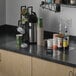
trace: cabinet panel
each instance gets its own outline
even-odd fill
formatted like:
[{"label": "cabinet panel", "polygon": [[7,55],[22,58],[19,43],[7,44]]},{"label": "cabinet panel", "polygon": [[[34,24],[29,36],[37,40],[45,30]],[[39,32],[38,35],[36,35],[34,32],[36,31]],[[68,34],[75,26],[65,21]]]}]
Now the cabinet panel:
[{"label": "cabinet panel", "polygon": [[76,68],[74,68],[74,76],[76,76]]},{"label": "cabinet panel", "polygon": [[[43,60],[35,58],[32,58],[32,66],[33,64],[32,69],[32,76],[69,76],[69,72],[74,70],[73,69],[73,68],[62,65],[50,62]],[[71,76],[72,76],[71,72],[70,75]]]},{"label": "cabinet panel", "polygon": [[31,76],[31,57],[26,56],[24,55],[20,55],[16,54],[13,58],[12,61],[13,59],[13,61],[12,67],[13,65],[12,69],[13,67],[14,76]]},{"label": "cabinet panel", "polygon": [[[0,59],[0,76],[69,76],[73,76],[71,72],[73,72],[73,68],[66,66],[55,63],[40,59],[32,57],[32,58],[28,56],[15,53],[7,51],[1,50],[0,51],[0,56],[1,54]],[[70,75],[69,74],[70,72]]]},{"label": "cabinet panel", "polygon": [[0,68],[0,72],[3,74],[5,74],[5,76],[31,76],[31,57],[19,54],[17,54],[12,52],[1,50],[0,49],[1,57]]}]

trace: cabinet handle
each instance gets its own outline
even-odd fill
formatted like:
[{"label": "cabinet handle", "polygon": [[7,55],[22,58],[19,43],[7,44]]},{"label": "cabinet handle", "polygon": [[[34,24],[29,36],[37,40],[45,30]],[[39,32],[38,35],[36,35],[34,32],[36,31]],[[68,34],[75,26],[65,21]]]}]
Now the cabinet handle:
[{"label": "cabinet handle", "polygon": [[74,76],[74,73],[71,71],[69,71],[69,76]]},{"label": "cabinet handle", "polygon": [[1,52],[0,54],[0,63],[1,61]]}]

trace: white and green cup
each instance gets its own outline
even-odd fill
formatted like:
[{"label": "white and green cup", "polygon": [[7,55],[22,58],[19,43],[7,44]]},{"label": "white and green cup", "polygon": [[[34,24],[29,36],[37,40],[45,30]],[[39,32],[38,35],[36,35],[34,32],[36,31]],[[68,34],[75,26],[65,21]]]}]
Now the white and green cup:
[{"label": "white and green cup", "polygon": [[22,41],[22,34],[17,34],[16,37],[16,47],[19,48],[21,47]]}]

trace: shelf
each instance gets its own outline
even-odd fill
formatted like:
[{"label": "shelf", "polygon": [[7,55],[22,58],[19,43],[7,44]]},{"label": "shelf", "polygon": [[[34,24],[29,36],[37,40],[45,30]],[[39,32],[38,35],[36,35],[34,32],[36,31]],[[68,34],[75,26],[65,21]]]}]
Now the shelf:
[{"label": "shelf", "polygon": [[76,4],[57,4],[53,2],[49,3],[45,0],[46,1],[41,1],[40,7],[43,7],[41,8],[46,9],[50,11],[56,12],[60,12],[61,11],[61,7],[65,7],[72,8],[76,8]]},{"label": "shelf", "polygon": [[40,7],[44,8],[42,9],[47,9],[54,12],[60,12],[61,7],[60,4],[50,3],[49,3],[42,1],[40,5]]},{"label": "shelf", "polygon": [[54,11],[55,13],[55,4],[47,4],[40,6],[44,9],[47,9],[51,11]]}]

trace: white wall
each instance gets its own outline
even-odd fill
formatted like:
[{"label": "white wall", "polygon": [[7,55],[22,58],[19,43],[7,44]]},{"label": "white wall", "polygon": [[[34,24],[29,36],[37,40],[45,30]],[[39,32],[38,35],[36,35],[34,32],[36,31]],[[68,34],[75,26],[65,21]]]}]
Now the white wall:
[{"label": "white wall", "polygon": [[20,8],[21,4],[22,6],[26,5],[26,0],[6,0],[6,24],[13,25],[17,26],[19,24],[17,23],[20,18]]},{"label": "white wall", "polygon": [[70,30],[70,34],[76,36],[76,8],[72,8],[66,7],[68,8],[63,7],[65,8],[62,8],[62,10],[61,14],[65,15],[62,17],[66,16],[65,17],[73,19],[72,20],[72,24],[69,30]]},{"label": "white wall", "polygon": [[[33,0],[30,1],[30,0],[6,0],[6,24],[13,25],[17,26],[18,24],[17,22],[18,22],[18,19],[20,18],[20,6],[23,6],[26,5],[26,6],[29,6],[29,1],[31,4],[30,4],[30,7],[31,5],[35,5],[35,9],[38,8],[39,6],[36,6],[35,4],[33,4],[34,3]],[[36,12],[38,12],[38,10]],[[38,3],[35,3],[38,4]],[[35,1],[36,2],[36,0]],[[37,2],[38,2],[38,1]]]},{"label": "white wall", "polygon": [[[42,16],[44,20],[44,24],[45,30],[54,32],[58,32],[59,25],[59,21],[58,23],[60,16],[61,14],[62,16],[61,15],[62,19],[65,15],[66,18],[71,18],[72,20],[72,26],[70,28],[70,35],[72,35],[76,36],[76,8],[63,7],[62,10],[62,12],[60,13],[55,13],[51,11],[45,10],[46,9],[43,10],[40,6],[40,4],[41,0],[6,0],[6,24],[8,24],[17,26],[19,24],[17,22],[19,18],[20,6],[23,5],[28,5],[26,6],[32,5],[34,7],[34,11],[36,12],[38,16]],[[62,27],[64,27],[63,25]]]},{"label": "white wall", "polygon": [[5,6],[5,0],[0,0],[0,25],[4,25],[5,23],[5,18],[6,20],[5,16],[6,18],[5,13],[6,13]]}]

